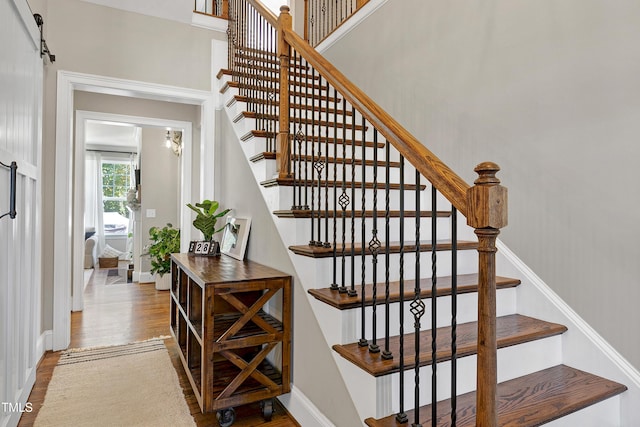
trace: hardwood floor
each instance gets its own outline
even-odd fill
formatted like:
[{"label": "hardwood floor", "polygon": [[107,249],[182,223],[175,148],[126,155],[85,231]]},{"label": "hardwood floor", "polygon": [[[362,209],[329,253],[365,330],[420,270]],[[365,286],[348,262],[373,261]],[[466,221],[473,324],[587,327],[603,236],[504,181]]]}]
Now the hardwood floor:
[{"label": "hardwood floor", "polygon": [[[162,336],[169,336],[169,291],[156,291],[154,284],[122,284],[104,285],[99,276],[90,280],[85,291],[85,308],[83,312],[73,312],[71,318],[71,348],[116,345]],[[60,355],[60,352],[47,352],[38,365],[36,383],[29,398],[33,406],[33,411],[22,415],[19,427],[31,427],[43,402],[48,385]],[[233,427],[301,427],[276,400],[276,405],[272,420],[268,423],[264,420],[258,403],[235,408],[237,416]],[[171,338],[165,341],[185,395],[186,400],[197,426],[217,426],[216,413],[202,414],[179,359],[178,349]],[[98,269],[94,275],[104,275],[107,271]]]}]

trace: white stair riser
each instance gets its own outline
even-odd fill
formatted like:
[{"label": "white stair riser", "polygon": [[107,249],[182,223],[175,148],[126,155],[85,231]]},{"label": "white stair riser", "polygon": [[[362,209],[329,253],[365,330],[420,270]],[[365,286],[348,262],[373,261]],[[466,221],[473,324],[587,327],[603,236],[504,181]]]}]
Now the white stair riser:
[{"label": "white stair riser", "polygon": [[276,163],[262,160],[263,161],[251,162],[251,168],[254,173],[254,176],[258,177],[259,181],[270,179],[277,174],[277,170]]},{"label": "white stair riser", "polygon": [[[293,205],[293,188],[290,186],[278,186],[279,195],[278,196],[279,200],[277,210],[289,210]],[[425,211],[430,210],[431,202],[431,194],[427,191],[420,191],[420,210]],[[391,190],[389,196],[390,210],[398,210],[400,195],[400,190]],[[414,210],[415,206],[415,193],[412,191],[406,191],[404,205],[406,210]],[[366,210],[373,210],[374,204],[373,189],[366,189],[364,206]],[[386,196],[384,188],[377,191],[377,211],[381,212],[386,204],[385,198]],[[355,207],[359,210],[362,206],[362,190],[359,188],[355,188]],[[311,197],[311,187],[306,188],[306,199],[308,204],[315,199],[317,204],[317,186],[314,190],[314,198]],[[323,186],[322,191],[321,208],[325,209],[325,192]],[[328,204],[330,209],[334,206],[332,193],[330,193]],[[302,190],[302,201],[304,204],[305,198],[305,192]],[[436,206],[440,210],[446,210],[448,205],[440,207]],[[298,189],[296,189],[296,203],[298,196]],[[352,198],[350,192],[348,197]]]},{"label": "white stair riser", "polygon": [[[387,238],[386,229],[386,219],[382,218],[377,218],[377,237],[381,242],[390,241],[400,241],[400,218],[389,217],[389,233]],[[362,219],[357,216],[353,222],[354,228],[354,239],[356,243],[363,241],[368,244],[373,236],[373,218],[365,218],[365,239],[362,238]],[[345,241],[349,246],[352,238],[351,229],[353,220],[349,217],[344,217],[344,228],[342,219],[339,215],[335,221],[337,247],[342,247],[342,230],[345,229]],[[301,238],[298,242],[305,242],[311,239],[311,218],[289,219],[294,222]],[[436,240],[450,239],[450,226],[448,218],[438,218],[437,221]],[[415,218],[407,218],[401,223],[404,223],[404,240],[413,242],[415,238]],[[423,242],[432,240],[431,227],[426,224],[431,218],[422,218],[420,238]],[[320,218],[320,241],[325,242],[325,231],[327,224],[325,218]],[[333,218],[328,218],[329,231],[328,236],[329,243],[333,243],[334,222]],[[314,241],[318,240],[318,218],[314,217]]]},{"label": "white stair riser", "polygon": [[[300,258],[307,258],[301,263],[309,264],[309,269],[305,271],[309,278],[313,280],[311,288],[319,288],[328,287],[333,281],[333,258],[316,259],[299,255]],[[470,274],[477,273],[477,251],[473,250],[458,251],[458,274]],[[442,277],[451,275],[451,251],[437,251],[437,262],[436,277]],[[389,281],[396,281],[400,279],[400,254],[389,254]],[[415,253],[404,254],[404,267],[403,271],[405,280],[412,280],[415,276]],[[422,252],[420,256],[420,276],[423,278],[431,276],[431,253]],[[385,262],[385,256],[378,256],[376,280],[379,284],[386,281]],[[372,283],[374,270],[372,261],[374,257],[370,255],[365,257],[365,283]],[[354,274],[356,284],[360,284],[362,280],[362,264],[361,257],[354,257]],[[351,285],[351,262],[350,257],[346,259],[345,268],[346,287]],[[341,259],[336,259],[338,285],[341,285],[342,267]]]},{"label": "white stair riser", "polygon": [[[331,342],[343,344],[358,341],[361,337],[361,312],[359,308],[340,311],[334,308],[337,312],[330,315],[341,317],[341,326],[336,332],[336,341]],[[477,293],[459,294],[457,300],[457,324],[477,321]],[[497,298],[498,316],[514,314],[516,309],[515,290],[511,288],[497,291]],[[451,296],[437,298],[436,312],[437,316],[437,327],[446,327],[451,325]],[[377,343],[381,348],[384,346],[386,311],[385,305],[377,305],[376,310]],[[400,303],[391,303],[389,306],[390,336],[397,336],[400,332]],[[431,330],[432,299],[427,298],[423,300],[425,307],[425,312],[420,321],[420,330]],[[404,301],[404,329],[405,334],[414,332],[414,318],[410,310],[412,301]],[[372,329],[373,307],[365,307],[365,339],[372,340]],[[380,300],[384,300],[384,294],[378,296]]]}]

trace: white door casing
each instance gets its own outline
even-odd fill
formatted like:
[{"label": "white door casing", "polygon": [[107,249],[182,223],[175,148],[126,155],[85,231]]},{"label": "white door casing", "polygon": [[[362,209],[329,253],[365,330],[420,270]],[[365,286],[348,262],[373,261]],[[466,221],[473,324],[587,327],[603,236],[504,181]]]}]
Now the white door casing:
[{"label": "white door casing", "polygon": [[[0,162],[6,165],[16,162],[16,217],[4,216],[0,222],[0,426],[16,426],[22,413],[30,410],[27,400],[34,383],[37,363],[45,345],[41,337],[41,203],[40,172],[41,158],[43,78],[43,62],[40,56],[40,34],[26,0],[1,0],[0,5],[0,89]],[[0,216],[10,211],[10,170],[0,165]]]},{"label": "white door casing", "polygon": [[[72,207],[74,202],[73,180],[75,148],[73,142],[73,94],[75,90],[197,105],[201,107],[201,137],[200,146],[202,150],[200,168],[203,180],[209,183],[206,189],[201,187],[201,197],[211,198],[214,194],[202,192],[213,188],[213,159],[209,157],[213,151],[208,146],[212,144],[214,120],[213,97],[211,92],[179,87],[59,70],[57,76],[55,183],[55,195],[54,218],[55,223],[54,240],[53,340],[52,344],[53,350],[61,350],[68,347],[70,340],[70,313],[73,306],[72,295],[72,284],[74,276],[71,272],[74,258],[73,249],[73,237],[74,231],[73,220],[74,212]],[[182,249],[186,249],[190,236],[190,218],[186,206],[182,210],[180,228],[186,231],[181,234]],[[183,197],[188,196],[185,192]]]}]

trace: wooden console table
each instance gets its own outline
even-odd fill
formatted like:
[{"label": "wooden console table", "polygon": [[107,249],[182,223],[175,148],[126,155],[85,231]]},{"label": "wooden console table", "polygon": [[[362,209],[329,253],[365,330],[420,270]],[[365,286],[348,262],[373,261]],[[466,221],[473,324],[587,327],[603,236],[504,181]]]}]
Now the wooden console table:
[{"label": "wooden console table", "polygon": [[[291,276],[260,264],[249,261],[239,261],[224,255],[216,257],[201,257],[173,253],[171,271],[171,333],[179,346],[182,363],[203,413],[216,411],[221,427],[230,426],[235,420],[234,406],[261,401],[265,419],[270,420],[273,409],[273,397],[290,392],[291,290]],[[275,308],[281,320],[268,313]],[[281,352],[272,352],[281,343]]]}]

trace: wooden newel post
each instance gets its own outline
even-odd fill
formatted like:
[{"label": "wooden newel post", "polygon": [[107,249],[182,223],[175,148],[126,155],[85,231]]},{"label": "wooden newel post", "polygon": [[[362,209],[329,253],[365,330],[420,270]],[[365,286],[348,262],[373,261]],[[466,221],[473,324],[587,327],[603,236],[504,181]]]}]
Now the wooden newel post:
[{"label": "wooden newel post", "polygon": [[289,7],[285,5],[280,7],[280,14],[278,20],[278,52],[280,70],[279,85],[279,132],[277,136],[276,152],[276,156],[279,178],[286,178],[291,176],[291,154],[289,132],[289,116],[290,112],[289,91],[290,46],[285,39],[284,34],[284,30],[292,30],[292,18],[289,12]]},{"label": "wooden newel post", "polygon": [[496,273],[495,258],[496,248],[495,243],[501,229],[507,225],[507,189],[500,185],[500,181],[495,175],[501,169],[495,163],[485,162],[480,164],[474,169],[479,175],[474,184],[467,192],[468,213],[467,220],[468,225],[475,228],[475,233],[478,237],[479,266],[478,325],[477,384],[476,419],[476,427],[497,427],[497,352],[496,329]]}]

